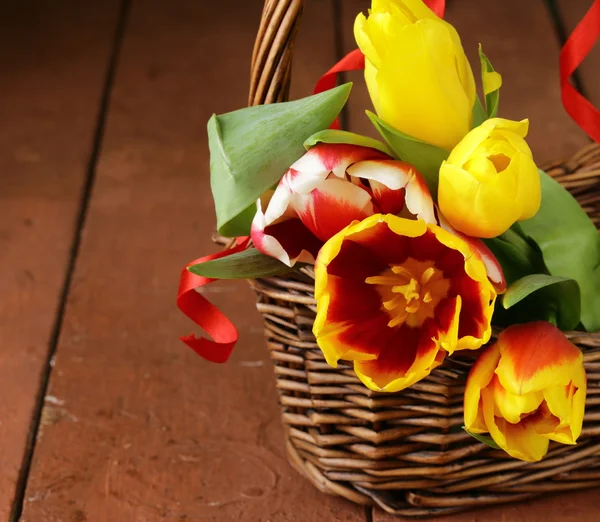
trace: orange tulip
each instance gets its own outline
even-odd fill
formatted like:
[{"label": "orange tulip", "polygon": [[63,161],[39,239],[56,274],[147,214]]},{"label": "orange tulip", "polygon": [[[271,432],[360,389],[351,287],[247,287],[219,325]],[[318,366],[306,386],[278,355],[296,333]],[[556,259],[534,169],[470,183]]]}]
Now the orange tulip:
[{"label": "orange tulip", "polygon": [[350,225],[331,238],[321,249],[315,264],[315,296],[317,300],[317,314],[313,331],[328,363],[335,368],[339,359],[353,360],[356,374],[366,386],[373,390],[394,392],[403,389],[423,378],[441,363],[447,353],[462,349],[476,349],[489,340],[491,333],[490,323],[497,291],[488,278],[483,260],[466,241],[434,224],[388,215],[372,216]]},{"label": "orange tulip", "polygon": [[483,353],[472,367],[466,384],[464,404],[465,428],[474,434],[489,433],[498,446],[515,458],[532,462],[541,460],[548,450],[549,439],[565,444],[574,444],[581,433],[586,398],[586,377],[581,351],[570,342],[558,328],[545,321],[510,326],[500,334],[497,342]]}]

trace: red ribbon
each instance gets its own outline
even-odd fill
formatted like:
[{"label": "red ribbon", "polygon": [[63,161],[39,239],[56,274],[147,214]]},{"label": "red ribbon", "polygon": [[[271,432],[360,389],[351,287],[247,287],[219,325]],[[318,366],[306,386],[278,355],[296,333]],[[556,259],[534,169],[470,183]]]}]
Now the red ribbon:
[{"label": "red ribbon", "polygon": [[213,341],[205,338],[197,338],[194,334],[179,338],[199,355],[210,362],[223,363],[227,361],[239,337],[237,330],[231,321],[215,306],[196,290],[216,280],[196,275],[188,271],[186,267],[215,259],[222,258],[246,249],[250,237],[241,237],[237,239],[237,246],[230,249],[197,259],[191,262],[182,270],[177,298],[177,304],[180,310],[184,313],[214,339]]},{"label": "red ribbon", "polygon": [[589,53],[600,36],[600,0],[594,0],[594,2],[584,17],[574,30],[566,42],[560,53],[560,77],[562,102],[566,110],[573,120],[596,142],[600,144],[600,112],[581,94],[575,88],[568,80]]},{"label": "red ribbon", "polygon": [[[319,79],[314,89],[313,94],[317,94],[333,88],[336,86],[338,73],[357,70],[363,70],[365,67],[365,58],[360,49],[355,49],[349,53],[338,62]],[[331,129],[340,129],[339,118],[336,118],[330,126]]]},{"label": "red ribbon", "polygon": [[444,18],[446,4],[445,0],[424,0],[424,2],[439,18]]}]

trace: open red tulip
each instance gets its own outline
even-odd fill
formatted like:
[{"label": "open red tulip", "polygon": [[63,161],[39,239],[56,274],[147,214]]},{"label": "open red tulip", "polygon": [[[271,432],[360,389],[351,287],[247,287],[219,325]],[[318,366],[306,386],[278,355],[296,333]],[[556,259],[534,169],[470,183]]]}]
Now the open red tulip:
[{"label": "open red tulip", "polygon": [[354,361],[355,372],[366,386],[377,391],[397,391],[407,387],[428,375],[449,354],[462,349],[477,349],[489,340],[491,333],[491,319],[497,293],[487,276],[486,268],[481,258],[466,241],[434,224],[388,215],[373,215],[340,231],[323,246],[315,264],[315,296],[317,300],[317,314],[313,332],[328,363],[335,367],[339,359]]}]

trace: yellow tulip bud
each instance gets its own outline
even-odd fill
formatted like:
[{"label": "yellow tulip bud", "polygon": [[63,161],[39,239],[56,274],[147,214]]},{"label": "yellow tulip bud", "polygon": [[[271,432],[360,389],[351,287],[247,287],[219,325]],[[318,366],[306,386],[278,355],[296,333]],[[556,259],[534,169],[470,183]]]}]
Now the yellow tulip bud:
[{"label": "yellow tulip bud", "polygon": [[533,160],[531,151],[524,139],[528,131],[529,120],[518,122],[493,117],[467,134],[453,150],[447,160],[440,166],[438,194],[440,210],[454,228],[470,236],[488,238],[502,234],[515,222],[533,217],[539,209],[541,198],[541,190],[538,170]]},{"label": "yellow tulip bud", "polygon": [[450,151],[472,127],[472,111],[476,96],[475,83],[470,65],[465,55],[457,32],[451,25],[437,17],[421,0],[373,0],[368,18],[363,14],[359,14],[355,22],[354,31],[357,44],[365,55],[365,79],[375,109],[380,118],[400,131],[410,136]]}]

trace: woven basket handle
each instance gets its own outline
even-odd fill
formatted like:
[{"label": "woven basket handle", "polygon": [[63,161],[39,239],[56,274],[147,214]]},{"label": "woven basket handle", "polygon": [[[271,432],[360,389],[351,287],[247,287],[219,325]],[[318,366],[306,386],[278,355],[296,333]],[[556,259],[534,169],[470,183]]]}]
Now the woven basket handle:
[{"label": "woven basket handle", "polygon": [[265,0],[259,29],[256,39],[252,56],[250,89],[248,102],[248,106],[285,101],[288,98],[291,78],[293,48],[303,8],[304,0]]}]

